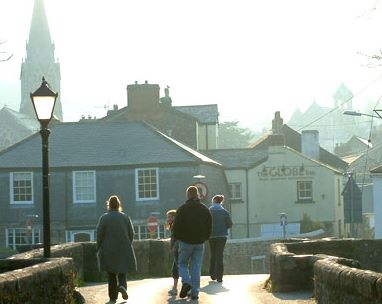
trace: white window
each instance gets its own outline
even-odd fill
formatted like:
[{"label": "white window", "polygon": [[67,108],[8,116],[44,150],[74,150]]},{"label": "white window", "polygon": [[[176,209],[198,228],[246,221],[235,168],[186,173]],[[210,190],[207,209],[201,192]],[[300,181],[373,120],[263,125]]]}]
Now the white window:
[{"label": "white window", "polygon": [[142,224],[144,225],[134,225],[135,237],[135,239],[141,240],[142,239],[153,239],[168,238],[171,236],[171,232],[166,229],[166,225],[164,224],[159,224],[157,230],[154,232],[150,232],[147,226],[147,224]]},{"label": "white window", "polygon": [[35,228],[30,229],[24,228],[8,228],[10,229],[6,229],[6,246],[15,250],[16,250],[18,245],[26,245],[30,244],[31,245],[40,243],[40,230]]},{"label": "white window", "polygon": [[70,231],[66,231],[66,242],[82,242],[95,241],[95,230],[68,230]]},{"label": "white window", "polygon": [[159,198],[158,168],[148,168],[146,169],[136,169],[135,171],[136,183],[135,181],[136,187],[136,201],[143,200],[151,200]]},{"label": "white window", "polygon": [[241,183],[230,183],[229,186],[230,198],[234,200],[240,200],[242,197]]},{"label": "white window", "polygon": [[11,204],[33,204],[33,176],[32,172],[14,172],[10,174],[10,192]]},{"label": "white window", "polygon": [[300,201],[312,201],[313,198],[312,193],[312,181],[297,181],[297,200]]},{"label": "white window", "polygon": [[73,171],[73,203],[95,203],[96,199],[96,176],[95,171]]}]

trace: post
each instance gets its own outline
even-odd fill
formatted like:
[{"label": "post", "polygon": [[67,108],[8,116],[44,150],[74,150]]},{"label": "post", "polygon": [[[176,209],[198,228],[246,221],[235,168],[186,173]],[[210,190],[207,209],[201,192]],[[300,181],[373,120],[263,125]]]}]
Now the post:
[{"label": "post", "polygon": [[349,186],[350,184],[350,206],[351,210],[350,217],[350,223],[351,237],[353,238],[355,237],[354,226],[354,199],[353,182],[352,173],[349,173],[349,177],[350,181]]},{"label": "post", "polygon": [[43,192],[43,238],[44,248],[43,246],[44,254],[44,258],[50,258],[51,253],[50,250],[50,211],[49,204],[50,206],[49,193],[49,167],[48,150],[49,152],[48,145],[48,139],[50,132],[48,128],[48,123],[41,123],[41,128],[40,132],[42,139],[42,170]]},{"label": "post", "polygon": [[283,239],[286,239],[287,234],[286,229],[287,223],[288,225],[287,218],[287,214],[285,213],[280,213],[280,225],[282,226],[283,230]]},{"label": "post", "polygon": [[40,132],[42,139],[42,168],[43,202],[43,229],[44,251],[44,258],[50,258],[50,227],[49,194],[49,172],[48,149],[48,139],[50,132],[48,125],[53,116],[54,108],[58,94],[52,91],[44,77],[42,77],[42,82],[40,87],[35,92],[30,94],[30,95],[37,119],[39,120],[41,128]]}]

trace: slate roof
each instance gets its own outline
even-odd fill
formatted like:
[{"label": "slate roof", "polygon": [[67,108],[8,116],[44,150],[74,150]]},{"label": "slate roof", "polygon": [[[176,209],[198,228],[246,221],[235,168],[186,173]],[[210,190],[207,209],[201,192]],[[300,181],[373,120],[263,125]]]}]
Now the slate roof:
[{"label": "slate roof", "polygon": [[207,124],[216,124],[218,121],[218,114],[219,116],[218,108],[217,104],[211,104],[207,105],[203,105],[185,106],[178,106],[172,107],[179,111],[192,116],[198,120],[200,122]]},{"label": "slate roof", "polygon": [[6,106],[4,106],[0,111],[0,121],[4,121],[7,119],[11,120],[14,125],[12,126],[15,127],[19,127],[27,129],[31,131],[35,131],[40,129],[40,125],[36,118],[23,114],[13,110]]},{"label": "slate roof", "polygon": [[240,149],[224,149],[210,150],[200,151],[209,157],[217,161],[223,165],[227,169],[236,169],[251,168],[266,160],[268,156],[267,150],[256,150],[249,148],[244,148]]},{"label": "slate roof", "polygon": [[378,174],[382,173],[382,165],[379,166],[369,171],[373,174]]},{"label": "slate roof", "polygon": [[[159,104],[162,110],[167,111],[172,111],[180,115],[184,115],[184,116],[197,121],[204,124],[216,124],[218,121],[218,117],[219,113],[217,104],[204,105],[184,106],[170,106]],[[112,111],[107,115],[99,119],[105,121],[109,121],[116,118],[123,117],[125,113],[129,111],[129,107],[127,106],[116,111]]]},{"label": "slate roof", "polygon": [[[165,135],[147,124],[142,122],[105,122],[95,121],[87,124],[77,122],[61,123],[51,126],[51,133],[49,137],[49,159],[50,167],[85,167],[142,165],[151,165],[202,162],[220,166],[218,162],[213,160]],[[1,152],[0,153],[0,168],[26,168],[41,167],[41,135],[37,133]]]},{"label": "slate roof", "polygon": [[[288,126],[287,124],[283,124],[281,132],[285,137],[285,145],[301,153],[301,134]],[[345,161],[333,154],[321,147],[320,148],[320,152],[319,161],[334,168],[345,170],[348,168],[348,164]],[[261,138],[256,142],[250,146],[250,148],[257,149],[263,149],[269,146],[271,140],[272,132],[268,132]]]}]

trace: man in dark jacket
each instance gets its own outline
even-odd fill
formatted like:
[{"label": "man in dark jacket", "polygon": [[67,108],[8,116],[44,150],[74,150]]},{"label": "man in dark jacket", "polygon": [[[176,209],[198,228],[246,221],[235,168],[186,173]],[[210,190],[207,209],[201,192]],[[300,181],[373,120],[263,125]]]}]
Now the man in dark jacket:
[{"label": "man in dark jacket", "polygon": [[212,229],[212,219],[211,214],[208,208],[200,202],[198,188],[194,186],[188,187],[186,192],[187,196],[187,201],[178,208],[173,228],[175,239],[179,241],[179,273],[182,279],[182,288],[179,295],[181,299],[185,297],[191,289],[191,299],[198,299],[198,297],[200,286],[200,279],[204,248],[204,242],[209,239]]}]

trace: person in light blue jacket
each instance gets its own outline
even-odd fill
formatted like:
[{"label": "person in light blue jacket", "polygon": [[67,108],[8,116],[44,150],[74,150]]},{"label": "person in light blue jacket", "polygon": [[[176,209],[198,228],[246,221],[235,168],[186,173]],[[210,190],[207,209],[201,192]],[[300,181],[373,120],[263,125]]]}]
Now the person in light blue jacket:
[{"label": "person in light blue jacket", "polygon": [[209,209],[211,213],[212,217],[212,231],[211,235],[209,239],[210,253],[210,258],[209,275],[213,281],[222,282],[223,278],[224,269],[223,258],[223,253],[225,245],[227,240],[228,234],[228,229],[232,227],[232,222],[231,217],[229,213],[222,205],[224,201],[224,195],[215,195],[212,199],[212,204]]}]

